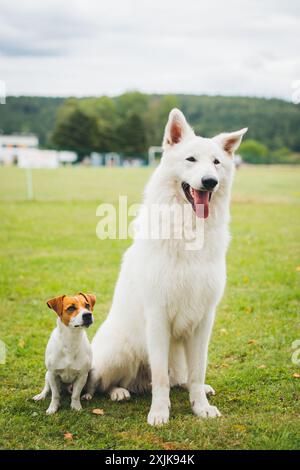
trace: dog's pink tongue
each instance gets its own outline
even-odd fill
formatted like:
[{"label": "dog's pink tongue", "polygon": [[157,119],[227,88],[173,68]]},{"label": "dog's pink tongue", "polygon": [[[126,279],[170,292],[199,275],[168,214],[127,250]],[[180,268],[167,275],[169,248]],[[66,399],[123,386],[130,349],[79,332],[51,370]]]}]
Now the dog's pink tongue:
[{"label": "dog's pink tongue", "polygon": [[209,192],[207,191],[199,191],[195,190],[194,189],[193,194],[196,216],[200,218],[207,218],[209,214]]}]

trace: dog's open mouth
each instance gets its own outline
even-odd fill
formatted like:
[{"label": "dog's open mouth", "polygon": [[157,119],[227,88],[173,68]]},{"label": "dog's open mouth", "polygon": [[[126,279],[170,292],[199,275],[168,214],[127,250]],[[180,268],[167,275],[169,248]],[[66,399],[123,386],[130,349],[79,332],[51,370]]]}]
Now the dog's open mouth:
[{"label": "dog's open mouth", "polygon": [[193,208],[197,217],[202,218],[207,218],[209,214],[209,205],[212,193],[213,192],[207,191],[197,190],[193,188],[187,183],[183,181],[182,186],[183,190],[188,201],[189,201]]},{"label": "dog's open mouth", "polygon": [[74,328],[89,328],[92,324],[94,322],[91,322],[87,323],[83,323],[79,325],[74,325]]}]

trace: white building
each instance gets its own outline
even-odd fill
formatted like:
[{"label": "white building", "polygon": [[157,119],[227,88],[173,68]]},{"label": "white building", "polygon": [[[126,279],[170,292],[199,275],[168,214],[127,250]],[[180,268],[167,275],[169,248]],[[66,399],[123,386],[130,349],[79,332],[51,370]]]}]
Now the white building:
[{"label": "white building", "polygon": [[18,156],[18,168],[47,168],[51,169],[59,167],[59,152],[52,150],[43,150],[31,148],[32,149],[20,149]]},{"label": "white building", "polygon": [[26,149],[37,149],[39,143],[38,138],[34,135],[16,135],[0,135],[0,164],[9,165],[16,163],[18,163],[20,151]]},{"label": "white building", "polygon": [[38,148],[39,141],[37,137],[33,135],[0,135],[0,164],[7,165],[17,164],[21,168],[56,168],[61,164],[67,164],[74,163],[77,159],[77,155],[75,152],[67,151],[43,150]]},{"label": "white building", "polygon": [[37,136],[33,135],[17,135],[14,134],[10,135],[0,135],[0,148],[37,148],[39,143]]},{"label": "white building", "polygon": [[76,162],[77,158],[77,153],[72,151],[59,151],[58,154],[58,159],[60,163],[65,164],[71,164]]}]

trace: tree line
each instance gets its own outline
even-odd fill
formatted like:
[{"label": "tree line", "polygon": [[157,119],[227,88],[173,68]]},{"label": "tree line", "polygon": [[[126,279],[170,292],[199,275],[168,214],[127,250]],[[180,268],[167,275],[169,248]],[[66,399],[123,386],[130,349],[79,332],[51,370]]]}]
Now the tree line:
[{"label": "tree line", "polygon": [[73,150],[77,152],[80,159],[94,151],[101,153],[115,151],[127,156],[138,156],[146,159],[148,146],[161,144],[163,132],[169,111],[174,107],[180,107],[198,134],[210,137],[220,132],[236,130],[245,127],[250,127],[247,137],[240,148],[240,153],[246,161],[253,163],[300,163],[300,106],[278,99],[270,99],[238,97],[177,95],[149,95],[137,92],[129,92],[116,97],[67,98],[9,97],[6,104],[1,106],[0,127],[3,133],[22,132],[32,132],[37,134],[43,147]]}]

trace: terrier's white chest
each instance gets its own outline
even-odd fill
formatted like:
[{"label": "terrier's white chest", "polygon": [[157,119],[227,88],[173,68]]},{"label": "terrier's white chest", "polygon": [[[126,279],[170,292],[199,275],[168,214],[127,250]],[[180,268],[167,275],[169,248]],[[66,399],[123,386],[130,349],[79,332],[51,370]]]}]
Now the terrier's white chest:
[{"label": "terrier's white chest", "polygon": [[58,375],[63,383],[69,384],[73,383],[81,372],[81,370],[75,369],[71,367],[68,367],[64,369],[56,369],[55,371],[56,375]]}]

